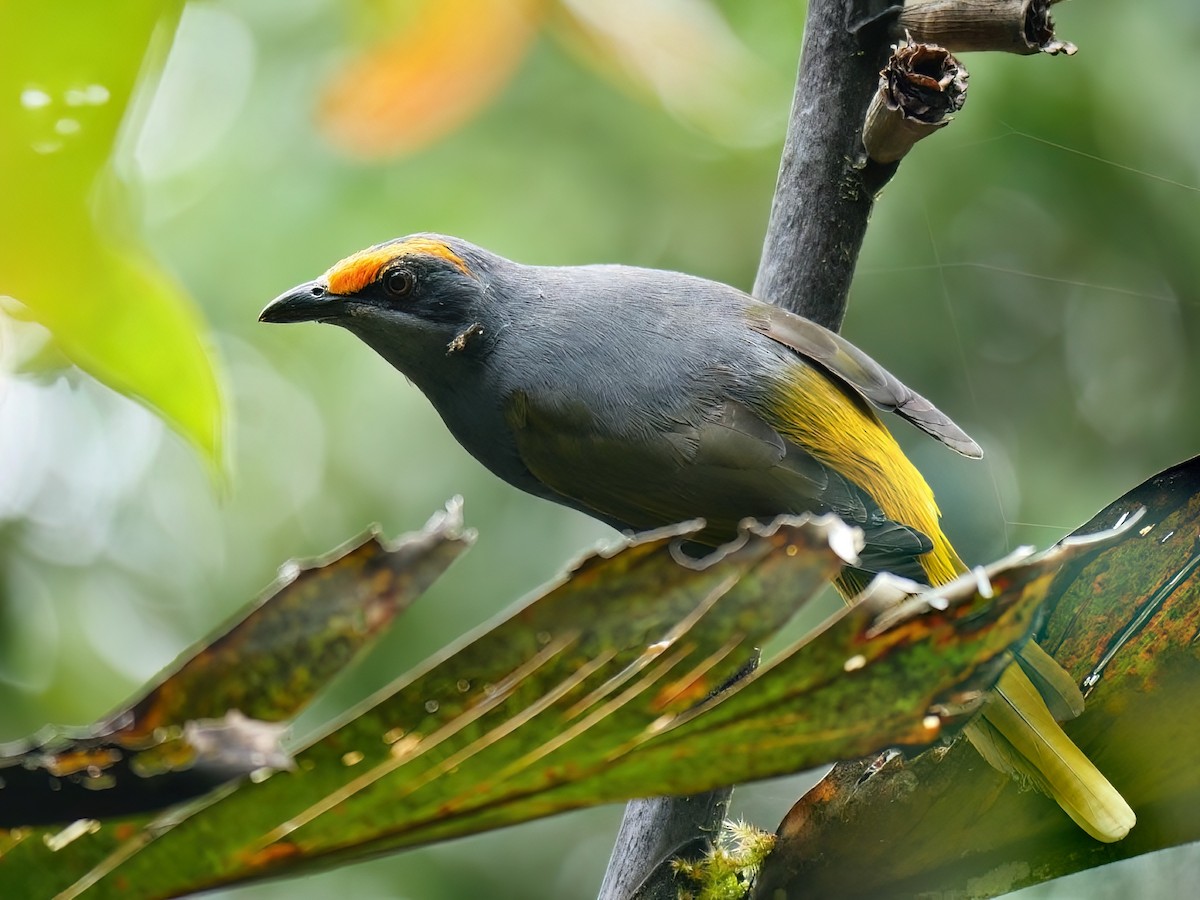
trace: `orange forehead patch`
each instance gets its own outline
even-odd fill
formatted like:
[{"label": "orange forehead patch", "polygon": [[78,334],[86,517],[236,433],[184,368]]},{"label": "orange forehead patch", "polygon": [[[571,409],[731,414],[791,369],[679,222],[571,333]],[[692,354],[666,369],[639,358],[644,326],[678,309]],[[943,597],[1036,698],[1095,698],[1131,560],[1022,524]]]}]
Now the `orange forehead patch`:
[{"label": "orange forehead patch", "polygon": [[330,268],[322,277],[331,293],[344,295],[355,293],[373,282],[387,264],[402,258],[417,255],[433,256],[450,262],[467,275],[472,274],[465,261],[443,242],[430,238],[414,238],[398,243],[391,243],[359,252],[343,259]]}]

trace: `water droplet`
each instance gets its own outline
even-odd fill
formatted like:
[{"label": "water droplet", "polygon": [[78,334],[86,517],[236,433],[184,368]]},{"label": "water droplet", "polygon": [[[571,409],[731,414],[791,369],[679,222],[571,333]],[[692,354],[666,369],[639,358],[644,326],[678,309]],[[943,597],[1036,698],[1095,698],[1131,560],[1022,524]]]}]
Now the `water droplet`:
[{"label": "water droplet", "polygon": [[414,734],[405,737],[401,740],[391,745],[389,749],[390,756],[394,759],[404,758],[420,746],[421,742],[420,735]]},{"label": "water droplet", "polygon": [[27,109],[37,109],[46,107],[51,103],[52,99],[48,93],[38,88],[32,87],[27,87],[21,92],[20,99],[21,105]]},{"label": "water droplet", "polygon": [[81,130],[81,125],[78,120],[70,118],[61,118],[55,122],[54,129],[56,133],[64,136],[78,134]]},{"label": "water droplet", "polygon": [[110,99],[110,94],[107,88],[98,84],[91,84],[81,89],[77,88],[68,89],[64,94],[64,100],[67,105],[72,107],[87,106],[97,106],[105,104]]},{"label": "water droplet", "polygon": [[844,672],[852,672],[863,668],[866,664],[866,660],[865,656],[858,654],[846,660],[843,666]]},{"label": "water droplet", "polygon": [[786,546],[785,552],[787,556],[792,557],[796,556],[799,552],[797,547],[793,543]]},{"label": "water droplet", "polygon": [[36,141],[31,144],[31,148],[34,152],[42,155],[46,155],[57,152],[58,150],[62,149],[63,145],[61,141],[53,140],[48,141]]},{"label": "water droplet", "polygon": [[549,643],[552,639],[552,635],[547,631],[539,631],[536,636],[538,643],[544,645]]},{"label": "water droplet", "polygon": [[440,706],[437,700],[432,699],[425,702],[424,707],[427,713],[433,714],[439,710]]},{"label": "water droplet", "polygon": [[383,741],[388,744],[393,744],[400,740],[404,735],[406,731],[402,728],[397,727],[391,729],[384,733],[383,737]]},{"label": "water droplet", "polygon": [[356,765],[363,761],[364,757],[363,753],[359,751],[347,751],[341,758],[342,764],[349,767]]},{"label": "water droplet", "polygon": [[933,714],[929,714],[924,717],[922,724],[928,730],[936,730],[940,728],[941,720],[939,716]]},{"label": "water droplet", "polygon": [[461,693],[467,693],[471,687],[470,681],[465,679],[459,679],[456,684],[457,690]]},{"label": "water droplet", "polygon": [[279,579],[284,582],[291,582],[300,574],[301,568],[295,561],[287,561],[279,567],[278,574]]}]

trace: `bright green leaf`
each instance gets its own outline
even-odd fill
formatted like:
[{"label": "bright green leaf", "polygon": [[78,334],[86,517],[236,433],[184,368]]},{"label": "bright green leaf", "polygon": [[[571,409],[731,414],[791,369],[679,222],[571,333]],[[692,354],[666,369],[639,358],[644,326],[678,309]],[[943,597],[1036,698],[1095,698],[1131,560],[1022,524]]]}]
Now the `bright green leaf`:
[{"label": "bright green leaf", "polygon": [[54,4],[6,4],[0,8],[0,50],[5,61],[0,75],[0,194],[4,199],[5,230],[0,245],[0,294],[12,296],[49,330],[67,358],[107,385],[148,405],[200,449],[210,464],[220,466],[222,414],[219,388],[203,319],[179,285],[150,259],[124,225],[123,191],[108,166],[135,84],[150,57],[161,56],[169,45],[182,3],[121,2],[72,5],[68,11]]}]

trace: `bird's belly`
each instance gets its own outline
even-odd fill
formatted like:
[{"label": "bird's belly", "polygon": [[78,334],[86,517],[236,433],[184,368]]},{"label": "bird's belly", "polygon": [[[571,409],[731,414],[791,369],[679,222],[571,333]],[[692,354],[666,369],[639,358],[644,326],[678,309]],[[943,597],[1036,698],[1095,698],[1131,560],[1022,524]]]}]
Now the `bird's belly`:
[{"label": "bird's belly", "polygon": [[667,439],[658,434],[652,440],[623,436],[580,435],[563,432],[539,435],[537,441],[519,441],[524,462],[539,481],[558,494],[560,500],[622,528],[640,531],[703,517],[707,524],[702,539],[713,544],[734,537],[738,523],[746,517],[771,518],[781,513],[818,512],[826,511],[813,486],[789,471],[763,467],[741,469],[691,461]]}]

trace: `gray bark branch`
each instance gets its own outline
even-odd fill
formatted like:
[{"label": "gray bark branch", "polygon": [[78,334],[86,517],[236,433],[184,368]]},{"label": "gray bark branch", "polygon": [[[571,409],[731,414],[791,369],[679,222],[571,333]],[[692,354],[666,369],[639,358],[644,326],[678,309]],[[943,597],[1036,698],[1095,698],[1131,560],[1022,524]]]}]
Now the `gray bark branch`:
[{"label": "gray bark branch", "polygon": [[884,166],[866,161],[861,142],[861,127],[890,49],[883,28],[868,26],[854,34],[847,29],[847,5],[831,0],[813,0],[809,6],[799,74],[761,261],[753,294],[836,330],[844,317],[851,279],[876,194],[896,170],[894,165]]},{"label": "gray bark branch", "polygon": [[[885,25],[867,25],[852,32],[847,23],[865,20],[878,11],[880,4],[869,0],[810,0],[795,94],[761,260],[753,291],[754,295],[837,330],[843,318],[856,260],[876,193],[896,169],[867,161],[861,145],[861,127],[889,49]],[[639,800],[629,803],[597,900],[675,900],[677,889],[666,866],[671,856],[693,854],[719,833],[733,788],[726,788],[693,796]]]}]

